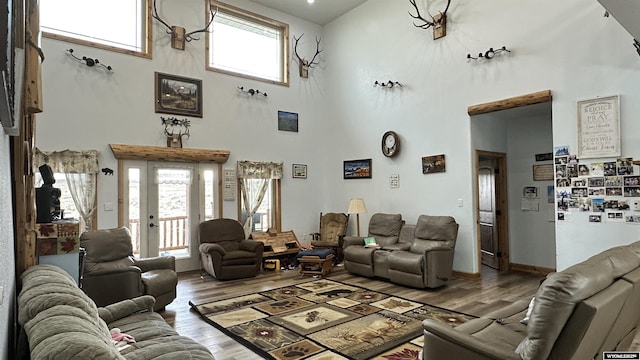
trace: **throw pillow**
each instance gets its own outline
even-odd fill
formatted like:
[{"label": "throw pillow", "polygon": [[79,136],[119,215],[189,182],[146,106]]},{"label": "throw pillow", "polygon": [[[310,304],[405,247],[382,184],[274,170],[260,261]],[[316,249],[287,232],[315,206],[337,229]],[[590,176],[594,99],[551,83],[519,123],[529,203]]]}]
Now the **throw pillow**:
[{"label": "throw pillow", "polygon": [[533,297],[530,302],[525,316],[520,322],[523,324],[528,325],[528,322],[530,318],[532,311],[535,299],[535,297]]}]

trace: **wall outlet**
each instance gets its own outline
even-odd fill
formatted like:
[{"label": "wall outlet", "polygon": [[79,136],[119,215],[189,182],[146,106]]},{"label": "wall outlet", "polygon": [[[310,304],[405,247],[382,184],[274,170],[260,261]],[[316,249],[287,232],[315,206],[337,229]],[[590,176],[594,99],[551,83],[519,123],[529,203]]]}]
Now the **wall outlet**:
[{"label": "wall outlet", "polygon": [[463,199],[458,199],[457,201],[458,207],[463,207]]}]

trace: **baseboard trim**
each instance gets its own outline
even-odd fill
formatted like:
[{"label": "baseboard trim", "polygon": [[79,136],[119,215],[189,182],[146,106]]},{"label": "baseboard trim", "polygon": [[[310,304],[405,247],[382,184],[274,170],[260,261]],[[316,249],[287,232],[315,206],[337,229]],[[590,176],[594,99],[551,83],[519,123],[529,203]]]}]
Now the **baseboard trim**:
[{"label": "baseboard trim", "polygon": [[526,272],[535,274],[546,275],[553,272],[557,272],[555,268],[548,268],[531,265],[522,264],[514,263],[510,263],[510,270],[517,271]]},{"label": "baseboard trim", "polygon": [[481,279],[481,274],[479,273],[471,273],[456,271],[455,270],[452,272],[453,276],[465,279],[473,280],[477,280]]}]

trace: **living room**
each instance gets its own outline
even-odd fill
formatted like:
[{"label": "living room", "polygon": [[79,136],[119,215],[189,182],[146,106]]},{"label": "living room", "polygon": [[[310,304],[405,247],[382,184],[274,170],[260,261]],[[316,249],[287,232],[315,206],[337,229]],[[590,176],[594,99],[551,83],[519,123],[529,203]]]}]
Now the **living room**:
[{"label": "living room", "polygon": [[[350,198],[363,198],[369,211],[359,217],[364,231],[372,213],[401,213],[408,223],[415,223],[420,214],[453,216],[460,225],[453,269],[462,274],[480,274],[481,268],[476,215],[475,150],[505,152],[511,162],[514,149],[509,148],[505,119],[477,126],[467,107],[547,90],[553,95],[545,146],[517,126],[522,149],[527,140],[535,145],[523,159],[508,165],[510,186],[508,210],[515,223],[510,225],[510,263],[561,270],[611,246],[626,244],[637,240],[637,228],[626,222],[589,223],[588,212],[570,211],[571,221],[556,221],[555,206],[541,199],[539,211],[522,211],[522,188],[538,186],[539,199],[552,181],[535,182],[531,176],[536,154],[553,152],[556,147],[568,146],[571,154],[578,154],[578,119],[576,106],[579,101],[620,94],[620,155],[604,159],[639,158],[638,126],[633,116],[640,111],[633,95],[638,93],[638,55],[633,46],[633,38],[614,18],[603,16],[605,9],[596,1],[517,1],[452,2],[447,14],[447,35],[434,41],[431,30],[418,29],[407,12],[415,10],[405,1],[369,0],[326,25],[316,24],[247,0],[226,1],[232,5],[289,24],[290,44],[303,33],[298,52],[311,58],[318,36],[322,53],[306,79],[298,76],[296,59],[290,55],[290,86],[280,86],[205,70],[206,40],[186,42],[185,51],[173,49],[162,24],[153,21],[153,57],[149,59],[43,38],[42,88],[43,112],[37,115],[36,147],[44,151],[97,149],[101,168],[119,169],[109,144],[164,146],[167,141],[154,102],[154,72],[159,72],[202,80],[203,103],[202,118],[191,118],[191,136],[184,141],[183,148],[231,151],[223,169],[234,169],[237,160],[284,162],[285,174],[282,180],[282,230],[293,230],[301,239],[317,230],[319,212],[346,212]],[[177,1],[157,1],[164,18],[189,30],[204,27],[204,0]],[[97,228],[118,227],[118,213],[103,205],[118,204],[118,172],[113,176],[99,175],[97,193]],[[0,176],[3,199],[11,198],[10,137],[0,137],[1,163],[6,164]],[[343,179],[343,160],[372,159],[371,179]],[[13,208],[3,201],[0,243],[3,249],[13,249]],[[398,157],[386,158],[380,150],[381,137],[389,129],[399,133],[402,146]],[[299,113],[299,132],[278,131],[277,111]],[[446,172],[423,174],[420,159],[441,154],[446,156]],[[14,262],[3,262],[1,266],[5,300],[15,291]],[[96,58],[113,68],[112,73],[86,66],[69,56],[69,47],[78,55]],[[466,55],[506,46],[511,51],[483,61],[468,60]],[[237,201],[220,201],[218,216],[237,218]],[[291,177],[291,164],[307,164],[307,179]],[[260,89],[267,97],[251,96],[238,91],[238,87]],[[398,81],[403,87],[384,88],[374,86],[375,81]],[[494,127],[493,137],[477,137],[481,126]],[[0,320],[10,317],[11,307],[3,301]],[[430,12],[434,15],[446,2],[431,1]],[[399,175],[399,187],[390,188],[390,176]],[[356,234],[355,216],[350,217],[349,233]],[[5,343],[11,329],[3,328],[0,332]],[[518,173],[510,172],[524,163]],[[527,227],[535,221],[541,226]]]}]

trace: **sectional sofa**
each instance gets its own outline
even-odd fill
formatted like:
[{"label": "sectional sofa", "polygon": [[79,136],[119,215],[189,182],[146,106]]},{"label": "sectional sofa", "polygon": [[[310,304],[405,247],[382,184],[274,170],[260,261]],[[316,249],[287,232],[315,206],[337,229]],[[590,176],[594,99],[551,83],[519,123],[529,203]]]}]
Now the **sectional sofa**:
[{"label": "sectional sofa", "polygon": [[350,272],[362,276],[384,278],[398,284],[416,288],[436,288],[444,285],[451,278],[455,246],[458,230],[458,225],[453,217],[447,216],[436,216],[420,215],[415,225],[405,224],[401,214],[390,214],[376,213],[371,217],[368,229],[368,237],[373,237],[379,247],[366,247],[364,237],[345,237],[343,244],[345,269]]}]

